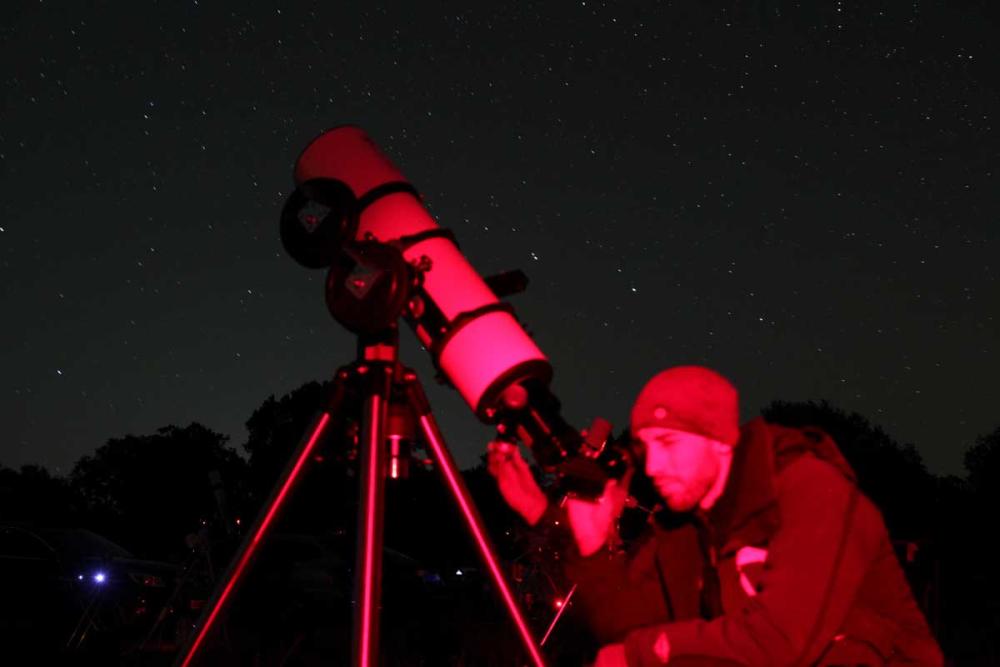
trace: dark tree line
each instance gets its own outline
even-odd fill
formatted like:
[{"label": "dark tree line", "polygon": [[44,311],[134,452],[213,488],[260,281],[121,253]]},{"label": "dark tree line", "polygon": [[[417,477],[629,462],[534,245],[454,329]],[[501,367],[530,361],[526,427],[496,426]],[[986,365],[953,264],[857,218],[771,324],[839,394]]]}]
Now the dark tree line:
[{"label": "dark tree line", "polygon": [[[250,416],[242,452],[229,445],[229,438],[198,424],[163,427],[152,434],[114,438],[78,461],[67,477],[56,477],[37,465],[16,470],[0,466],[0,522],[86,527],[113,539],[141,556],[179,562],[189,557],[199,538],[213,540],[222,560],[230,553],[276,481],[325,396],[328,386],[312,382],[278,399],[269,396]],[[818,425],[834,438],[857,473],[861,488],[880,506],[918,598],[949,655],[965,665],[998,658],[995,637],[1000,621],[1000,590],[991,552],[995,508],[1000,507],[1000,427],[978,438],[965,453],[965,477],[936,476],[928,472],[913,445],[899,443],[861,415],[844,412],[828,404],[775,402],[761,411],[768,420],[793,426]],[[323,535],[347,570],[353,558],[357,485],[355,460],[356,424],[337,418],[318,446],[273,530],[281,535]],[[436,473],[414,459],[407,479],[389,483],[386,522],[386,545],[400,559],[445,574],[477,566],[476,554]],[[537,549],[530,534],[501,500],[482,464],[465,472],[466,481],[524,599],[542,616],[550,613],[549,603],[559,592],[558,574],[531,556]],[[464,608],[453,622],[470,622],[477,612]],[[464,598],[478,601],[479,589]],[[389,594],[386,613],[392,614],[392,598]],[[496,617],[480,629],[496,626]]]}]

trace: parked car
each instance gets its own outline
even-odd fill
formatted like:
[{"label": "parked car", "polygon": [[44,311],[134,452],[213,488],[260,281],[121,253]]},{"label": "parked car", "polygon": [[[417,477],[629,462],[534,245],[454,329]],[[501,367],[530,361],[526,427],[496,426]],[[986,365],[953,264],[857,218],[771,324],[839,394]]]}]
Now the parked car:
[{"label": "parked car", "polygon": [[[168,563],[138,559],[121,546],[91,531],[75,528],[51,528],[17,525],[0,525],[0,636],[9,637],[17,645],[44,652],[45,656],[98,653],[118,655],[141,650],[172,650],[175,642],[167,640],[164,647],[164,636],[176,632],[177,609],[169,605],[183,602],[172,598],[178,567]],[[155,624],[159,632],[151,636]]]}]

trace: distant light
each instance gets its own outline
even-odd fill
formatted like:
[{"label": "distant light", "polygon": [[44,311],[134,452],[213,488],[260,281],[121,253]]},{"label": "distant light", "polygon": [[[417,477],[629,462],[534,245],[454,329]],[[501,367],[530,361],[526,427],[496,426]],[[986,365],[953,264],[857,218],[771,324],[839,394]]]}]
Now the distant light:
[{"label": "distant light", "polygon": [[458,576],[462,576],[463,574],[462,570],[461,569],[457,569],[455,574]]},{"label": "distant light", "polygon": [[95,583],[102,584],[106,581],[106,573],[98,571],[93,576],[93,580]]},{"label": "distant light", "polygon": [[562,607],[564,602],[562,599],[558,598],[557,597],[554,601],[554,605],[556,609],[558,609]]},{"label": "distant light", "polygon": [[80,581],[84,580],[84,576],[83,574],[79,574],[77,578],[78,578],[79,582]]}]

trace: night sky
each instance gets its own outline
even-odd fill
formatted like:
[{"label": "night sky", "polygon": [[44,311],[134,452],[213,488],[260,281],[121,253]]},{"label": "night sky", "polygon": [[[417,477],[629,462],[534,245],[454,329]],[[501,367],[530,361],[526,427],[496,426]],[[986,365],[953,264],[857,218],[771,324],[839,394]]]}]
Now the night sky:
[{"label": "night sky", "polygon": [[[806,3],[780,1],[415,3],[144,1],[63,2],[7,0],[0,16],[0,465],[39,463],[60,474],[111,438],[197,421],[243,444],[246,419],[263,400],[328,376],[355,357],[354,339],[327,314],[321,272],[305,270],[284,254],[276,226],[298,153],[322,130],[349,122],[363,127],[422,192],[436,220],[455,233],[465,254],[483,275],[521,267],[533,282],[512,303],[556,368],[553,387],[569,419],[581,428],[596,414],[624,426],[634,394],[654,371],[678,363],[710,364],[738,383],[745,419],[773,400],[823,400],[866,416],[900,442],[913,442],[934,473],[961,473],[963,450],[1000,424],[1000,176],[998,172],[998,12],[995,1]],[[454,391],[434,385],[429,359],[405,330],[403,360],[420,371],[453,451],[462,466],[474,464],[490,436]]]}]

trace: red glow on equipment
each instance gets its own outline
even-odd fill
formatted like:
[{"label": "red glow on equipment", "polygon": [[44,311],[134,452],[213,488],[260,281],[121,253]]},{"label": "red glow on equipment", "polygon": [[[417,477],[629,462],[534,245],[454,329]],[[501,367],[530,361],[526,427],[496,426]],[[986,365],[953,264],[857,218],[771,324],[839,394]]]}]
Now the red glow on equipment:
[{"label": "red glow on equipment", "polygon": [[571,599],[576,589],[576,583],[573,586],[564,598],[556,598],[555,605],[558,611],[549,626],[540,643],[541,646],[544,646],[565,611],[568,607]]},{"label": "red glow on equipment", "polygon": [[[365,548],[362,567],[361,614],[360,618],[361,628],[358,656],[360,667],[369,667],[375,636],[373,625],[376,620],[375,615],[376,594],[379,583],[374,579],[377,575],[376,560],[381,552],[381,541],[377,531],[380,509],[380,477],[383,473],[379,464],[380,454],[382,450],[381,433],[378,428],[371,428],[366,452],[368,459],[364,468],[368,473],[364,488],[365,492],[364,505],[365,515],[363,519]],[[384,413],[382,399],[378,394],[370,396],[368,424],[380,424]]]},{"label": "red glow on equipment", "polygon": [[389,473],[390,479],[396,480],[400,478],[400,458],[402,454],[401,443],[401,436],[397,434],[389,434],[390,446],[390,466]]},{"label": "red glow on equipment", "polygon": [[316,427],[294,463],[285,480],[262,516],[247,548],[243,551],[243,555],[232,570],[232,573],[206,619],[203,623],[182,662],[180,667],[187,667],[190,663],[238,581],[280,507],[315,445],[330,419],[330,413],[323,413]]},{"label": "red glow on equipment", "polygon": [[445,447],[433,422],[428,415],[422,415],[419,420],[438,467],[458,504],[466,523],[470,528],[480,553],[522,639],[522,643],[527,648],[536,667],[544,667],[544,660],[539,652],[529,627],[519,608],[485,533],[482,528],[482,522],[452,459]]}]

